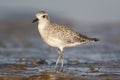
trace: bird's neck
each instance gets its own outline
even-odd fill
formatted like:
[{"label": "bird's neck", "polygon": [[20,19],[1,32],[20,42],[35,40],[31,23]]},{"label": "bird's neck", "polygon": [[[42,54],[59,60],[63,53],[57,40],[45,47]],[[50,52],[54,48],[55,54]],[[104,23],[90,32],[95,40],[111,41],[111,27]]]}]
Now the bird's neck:
[{"label": "bird's neck", "polygon": [[39,22],[38,25],[39,32],[41,33],[45,30],[44,29],[48,27],[49,24],[50,26],[50,21],[45,21],[47,22]]}]

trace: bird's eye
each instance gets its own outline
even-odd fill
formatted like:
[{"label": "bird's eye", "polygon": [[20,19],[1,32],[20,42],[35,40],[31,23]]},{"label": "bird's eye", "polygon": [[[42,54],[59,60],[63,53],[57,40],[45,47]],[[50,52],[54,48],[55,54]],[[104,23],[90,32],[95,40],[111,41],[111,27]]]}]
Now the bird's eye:
[{"label": "bird's eye", "polygon": [[47,15],[43,15],[43,18],[47,17],[45,16]]}]

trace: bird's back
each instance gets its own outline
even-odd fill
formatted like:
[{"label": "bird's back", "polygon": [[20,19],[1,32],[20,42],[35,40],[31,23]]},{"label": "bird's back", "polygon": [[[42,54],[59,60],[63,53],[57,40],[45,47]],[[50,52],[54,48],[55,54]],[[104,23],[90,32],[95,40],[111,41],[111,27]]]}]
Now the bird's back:
[{"label": "bird's back", "polygon": [[71,29],[67,27],[53,23],[49,26],[49,32],[50,30],[49,37],[55,38],[60,40],[66,44],[79,43],[83,43],[91,41],[95,41],[94,40],[93,38],[90,38],[79,33],[78,33]]}]

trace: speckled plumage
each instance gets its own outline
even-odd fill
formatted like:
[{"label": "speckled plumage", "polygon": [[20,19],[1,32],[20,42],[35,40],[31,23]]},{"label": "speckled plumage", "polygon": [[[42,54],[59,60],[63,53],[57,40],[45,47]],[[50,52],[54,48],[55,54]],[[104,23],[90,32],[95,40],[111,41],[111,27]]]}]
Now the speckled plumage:
[{"label": "speckled plumage", "polygon": [[79,43],[86,42],[90,39],[88,37],[84,36],[83,36],[80,34],[67,27],[60,25],[52,23],[52,25],[51,23],[47,31],[51,32],[49,34],[49,36],[59,39],[65,43],[66,44],[70,44],[78,42]]},{"label": "speckled plumage", "polygon": [[[48,44],[51,46],[55,47],[59,47],[60,44],[60,48],[61,47],[63,48],[66,47],[71,47],[79,45],[83,43],[90,42],[91,41],[95,41],[94,38],[90,38],[74,31],[71,29],[62,25],[60,25],[53,23],[48,23],[48,26],[47,24],[43,31],[43,35],[41,34],[45,42],[48,42]],[[56,46],[54,46],[50,44],[49,43],[49,42],[53,41],[52,39],[57,39],[55,40],[57,41],[54,40],[54,44],[55,42],[56,44]],[[58,42],[59,39],[61,42],[61,43]]]},{"label": "speckled plumage", "polygon": [[94,41],[98,41],[98,39],[94,38],[90,38],[79,33],[74,31],[71,29],[62,25],[54,24],[56,23],[51,23],[49,18],[48,13],[47,13],[44,11],[39,11],[36,15],[36,17],[39,19],[36,19],[32,22],[34,22],[38,20],[38,29],[40,33],[41,36],[46,43],[51,46],[54,47],[58,48],[58,54],[61,55],[57,57],[59,58],[57,59],[55,68],[56,70],[56,67],[60,58],[62,58],[62,69],[63,67],[64,59],[62,51],[63,51],[63,48],[67,47],[71,47],[79,45],[83,43]]}]

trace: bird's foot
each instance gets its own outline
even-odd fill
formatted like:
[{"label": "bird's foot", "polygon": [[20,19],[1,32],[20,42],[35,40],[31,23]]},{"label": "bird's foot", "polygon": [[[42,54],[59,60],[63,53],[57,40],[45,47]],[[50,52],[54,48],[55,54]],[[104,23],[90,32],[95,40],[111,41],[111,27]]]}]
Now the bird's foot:
[{"label": "bird's foot", "polygon": [[61,67],[59,71],[62,72],[63,72],[63,66],[62,69]]}]

